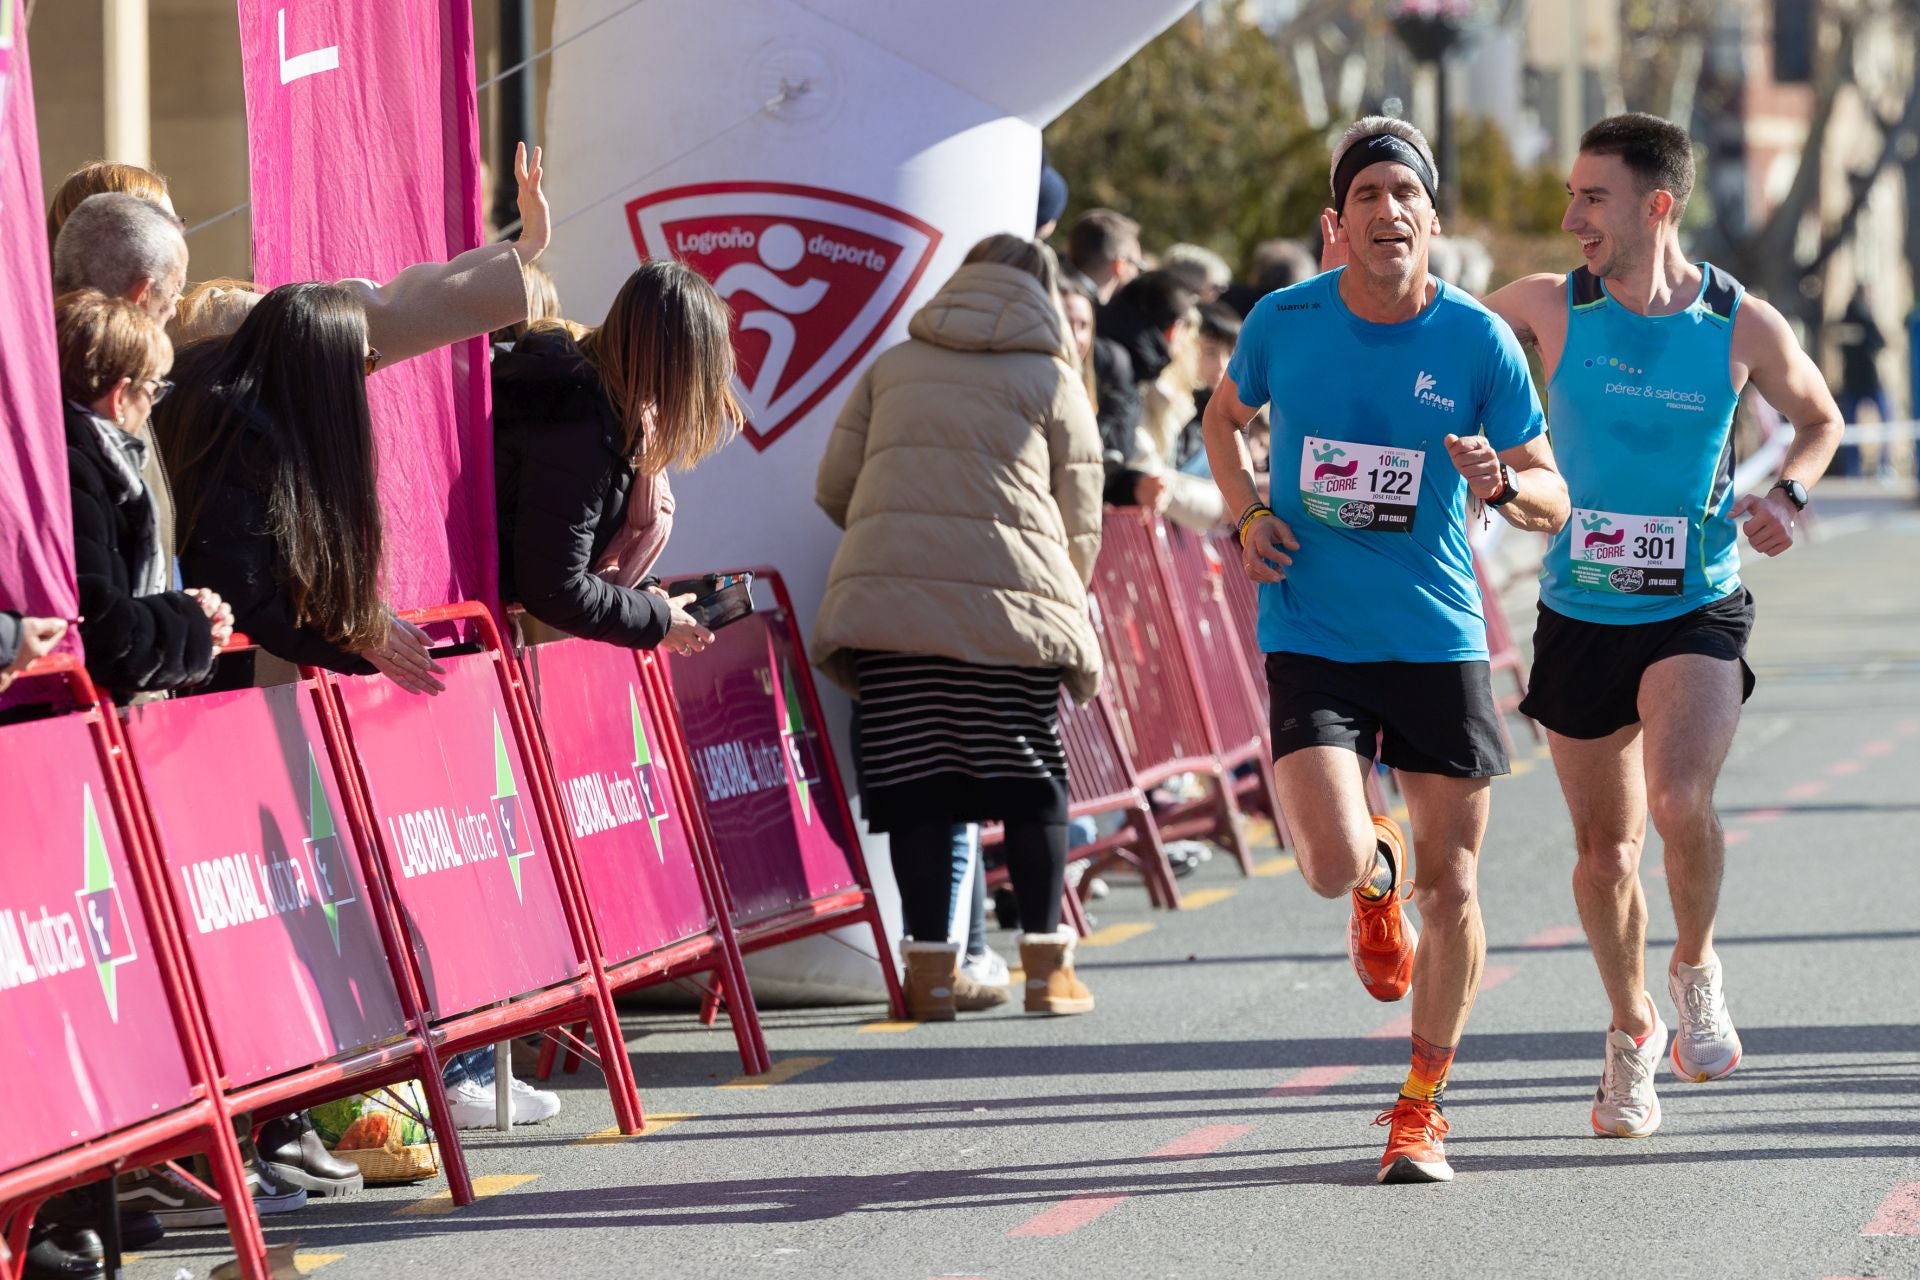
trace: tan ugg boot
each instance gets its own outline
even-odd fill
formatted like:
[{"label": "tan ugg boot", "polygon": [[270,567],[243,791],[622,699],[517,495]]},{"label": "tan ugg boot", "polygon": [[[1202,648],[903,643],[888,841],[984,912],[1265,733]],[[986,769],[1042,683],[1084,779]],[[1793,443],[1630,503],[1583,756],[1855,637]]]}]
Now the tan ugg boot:
[{"label": "tan ugg boot", "polygon": [[1010,1002],[1011,994],[1007,988],[994,986],[976,981],[962,970],[957,973],[954,982],[954,995],[955,1007],[962,1012],[977,1012],[997,1007]]},{"label": "tan ugg boot", "polygon": [[956,1015],[955,983],[958,977],[960,949],[957,944],[908,941],[901,946],[906,966],[905,991],[910,1019],[922,1021],[953,1021]]},{"label": "tan ugg boot", "polygon": [[1025,1008],[1027,1012],[1063,1015],[1088,1013],[1094,1008],[1094,998],[1089,989],[1077,979],[1073,966],[1073,954],[1076,937],[1072,930],[1064,928],[1051,934],[1022,934],[1019,939],[1019,949],[1025,975]]}]

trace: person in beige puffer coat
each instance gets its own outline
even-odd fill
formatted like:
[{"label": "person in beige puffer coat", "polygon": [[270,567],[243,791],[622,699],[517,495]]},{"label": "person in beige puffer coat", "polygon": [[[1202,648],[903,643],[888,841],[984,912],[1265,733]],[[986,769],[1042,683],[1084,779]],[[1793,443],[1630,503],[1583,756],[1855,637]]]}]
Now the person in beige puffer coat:
[{"label": "person in beige puffer coat", "polygon": [[1100,540],[1103,471],[1100,439],[1058,300],[1056,262],[1045,245],[1004,234],[983,240],[909,326],[910,340],[883,353],[862,377],[839,416],[818,470],[817,503],[847,533],[835,556],[813,633],[812,661],[861,703],[858,749],[864,807],[872,829],[888,832],[906,920],[909,1003],[920,1017],[951,1018],[957,949],[946,941],[952,901],[951,828],[958,823],[1001,820],[1021,920],[1030,1012],[1085,1012],[1093,1000],[1071,972],[1071,933],[1059,925],[1066,850],[1066,762],[1057,731],[1060,687],[1083,703],[1097,692],[1102,660],[1085,599]]}]

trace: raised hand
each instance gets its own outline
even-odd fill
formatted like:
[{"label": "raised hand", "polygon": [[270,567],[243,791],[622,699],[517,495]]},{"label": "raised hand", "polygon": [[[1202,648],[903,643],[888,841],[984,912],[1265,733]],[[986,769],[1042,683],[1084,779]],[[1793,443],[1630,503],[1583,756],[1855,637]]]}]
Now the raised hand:
[{"label": "raised hand", "polygon": [[1500,460],[1497,453],[1483,436],[1463,437],[1449,433],[1444,439],[1450,458],[1476,497],[1485,500],[1496,495],[1501,487]]},{"label": "raised hand", "polygon": [[518,208],[521,220],[521,227],[515,244],[523,265],[530,264],[539,258],[550,242],[551,222],[548,202],[541,188],[543,173],[541,148],[535,145],[530,152],[524,141],[516,147],[514,167],[518,188]]}]

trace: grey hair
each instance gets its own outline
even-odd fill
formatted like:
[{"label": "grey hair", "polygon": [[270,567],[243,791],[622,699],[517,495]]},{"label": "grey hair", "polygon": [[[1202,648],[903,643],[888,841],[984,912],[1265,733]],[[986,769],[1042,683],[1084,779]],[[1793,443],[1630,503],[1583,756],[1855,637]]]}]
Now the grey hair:
[{"label": "grey hair", "polygon": [[1221,255],[1203,246],[1189,243],[1178,243],[1167,248],[1160,256],[1160,268],[1173,272],[1198,293],[1207,288],[1222,290],[1232,283],[1232,269]]},{"label": "grey hair", "polygon": [[1405,120],[1396,117],[1373,115],[1360,118],[1348,127],[1332,151],[1329,168],[1330,191],[1341,160],[1349,148],[1368,137],[1386,133],[1397,137],[1414,147],[1433,173],[1436,187],[1443,180],[1428,141],[1420,130]]},{"label": "grey hair", "polygon": [[124,297],[143,280],[161,281],[188,256],[179,220],[156,203],[122,192],[101,192],[79,203],[62,227],[54,247],[53,282],[56,295],[83,288],[95,288],[111,297]]}]

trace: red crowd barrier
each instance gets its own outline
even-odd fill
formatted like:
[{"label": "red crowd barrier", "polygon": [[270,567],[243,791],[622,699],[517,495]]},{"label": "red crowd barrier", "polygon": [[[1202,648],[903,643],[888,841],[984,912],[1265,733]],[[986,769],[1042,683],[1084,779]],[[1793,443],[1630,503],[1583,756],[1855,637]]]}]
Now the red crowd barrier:
[{"label": "red crowd barrier", "polygon": [[656,656],[679,716],[705,831],[725,878],[738,945],[750,952],[846,925],[864,923],[869,926],[895,1018],[905,1016],[906,1004],[824,721],[789,595],[779,573],[764,567],[730,572],[752,572],[758,597],[772,596],[772,604],[718,632],[715,643],[691,659]]},{"label": "red crowd barrier", "polygon": [[[538,715],[611,989],[617,992],[703,973],[712,975],[706,993],[726,1001],[745,1071],[759,1074],[771,1065],[730,918],[726,888],[693,798],[686,748],[651,654],[572,638],[528,647],[521,656],[527,687]],[[552,1065],[553,1043],[544,1048],[539,1075],[545,1079]]]},{"label": "red crowd barrier", "polygon": [[443,652],[445,692],[429,699],[408,694],[383,677],[323,676],[323,717],[366,805],[354,814],[364,843],[377,851],[405,925],[409,961],[443,1055],[583,1020],[594,1028],[617,1123],[626,1134],[640,1132],[640,1105],[564,824],[514,669],[486,607],[471,602],[408,614],[419,625],[461,624],[477,636],[478,652]]},{"label": "red crowd barrier", "polygon": [[[1517,645],[1508,619],[1481,557],[1476,552],[1474,559],[1476,581],[1481,595],[1486,626],[1491,674],[1508,673],[1515,689],[1509,694],[1495,694],[1498,728],[1510,754],[1515,748],[1507,720],[1508,714],[1516,714],[1528,691],[1527,667]],[[1531,718],[1520,714],[1537,743],[1546,741],[1541,726]]]},{"label": "red crowd barrier", "polygon": [[282,1113],[342,1095],[418,1078],[455,1197],[471,1198],[470,1180],[441,1082],[441,1055],[435,1048],[424,996],[401,959],[405,936],[390,891],[354,821],[361,798],[342,784],[313,680],[143,704],[128,711],[126,732],[139,785],[138,803],[179,928],[230,1111]]},{"label": "red crowd barrier", "polygon": [[1165,531],[1158,519],[1133,508],[1108,509],[1090,600],[1105,653],[1107,678],[1118,723],[1140,787],[1147,790],[1177,775],[1192,774],[1206,779],[1207,796],[1172,807],[1157,816],[1161,837],[1213,836],[1232,851],[1245,873],[1252,871],[1251,853],[1235,798],[1231,768],[1223,761],[1219,733],[1182,614],[1170,587],[1164,547]]},{"label": "red crowd barrier", "polygon": [[265,1249],[200,1009],[191,990],[188,962],[159,886],[163,879],[135,810],[125,748],[111,709],[73,658],[63,655],[37,660],[21,678],[61,677],[78,710],[0,729],[0,809],[9,815],[11,838],[31,855],[0,859],[0,1004],[7,1012],[14,1079],[33,1083],[0,1132],[0,1275],[17,1280],[24,1270],[29,1228],[41,1203],[53,1194],[116,1172],[204,1151],[215,1185],[203,1191],[222,1205],[246,1280],[268,1280]]}]

